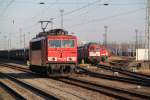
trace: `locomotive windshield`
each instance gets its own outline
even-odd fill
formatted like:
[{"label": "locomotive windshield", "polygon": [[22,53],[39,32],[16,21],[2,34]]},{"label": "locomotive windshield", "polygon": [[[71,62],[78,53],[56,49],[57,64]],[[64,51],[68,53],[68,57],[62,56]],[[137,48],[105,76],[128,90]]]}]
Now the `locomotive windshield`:
[{"label": "locomotive windshield", "polygon": [[96,48],[96,51],[99,51],[100,49],[101,48]]},{"label": "locomotive windshield", "polygon": [[73,48],[74,46],[74,40],[49,40],[49,44],[48,42],[49,47],[54,48]]},{"label": "locomotive windshield", "polygon": [[93,52],[96,52],[100,50],[100,48],[98,47],[92,47],[94,46],[90,47],[90,49],[89,50]]},{"label": "locomotive windshield", "polygon": [[62,40],[62,48],[68,48],[66,47],[73,48],[74,46],[74,40]]},{"label": "locomotive windshield", "polygon": [[61,46],[61,40],[49,40],[49,47],[58,48],[62,47]]}]

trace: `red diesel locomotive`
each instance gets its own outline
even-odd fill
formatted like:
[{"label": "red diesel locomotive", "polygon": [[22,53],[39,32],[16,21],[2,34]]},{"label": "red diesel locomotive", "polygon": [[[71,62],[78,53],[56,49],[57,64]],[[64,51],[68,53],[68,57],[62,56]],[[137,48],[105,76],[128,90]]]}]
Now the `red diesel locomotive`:
[{"label": "red diesel locomotive", "polygon": [[86,44],[84,46],[78,47],[78,59],[79,63],[83,62],[81,63],[87,63],[96,64],[100,62],[100,46],[96,43],[90,43]]},{"label": "red diesel locomotive", "polygon": [[86,44],[80,47],[78,47],[78,62],[81,63],[90,63],[94,65],[95,65],[101,62],[102,60],[102,62],[106,61],[107,57],[108,57],[108,53],[107,49],[102,46],[98,45],[100,44],[94,43],[89,43],[87,44]]},{"label": "red diesel locomotive", "polygon": [[60,75],[68,73],[73,72],[76,66],[77,62],[77,40],[76,36],[70,35],[68,35],[68,32],[62,29],[55,29],[47,32],[42,32],[37,35],[36,38],[32,39],[30,42],[29,56],[30,68],[33,71],[41,73],[42,72],[46,73],[48,76],[55,75]]}]

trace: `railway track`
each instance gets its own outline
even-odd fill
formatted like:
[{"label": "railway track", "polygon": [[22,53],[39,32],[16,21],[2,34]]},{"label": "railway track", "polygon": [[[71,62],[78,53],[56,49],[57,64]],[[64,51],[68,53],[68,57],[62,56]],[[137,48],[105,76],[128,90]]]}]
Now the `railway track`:
[{"label": "railway track", "polygon": [[[85,88],[89,90],[95,91],[101,93],[109,95],[113,97],[115,97],[121,99],[137,99],[135,100],[141,99],[139,100],[144,99],[149,99],[150,97],[148,94],[133,92],[123,89],[112,87],[110,87],[94,83],[93,83],[89,81],[85,80],[81,79],[83,80],[73,77],[66,77],[57,79],[59,81],[66,82],[64,83],[75,85],[80,87]],[[17,66],[17,70],[25,71],[26,72],[30,72],[30,71],[26,69],[21,67],[18,67]],[[95,76],[93,77],[99,76],[94,73],[91,73],[90,71],[91,76]],[[14,67],[16,66],[7,65],[6,63],[7,68],[9,66],[10,68]],[[12,69],[16,69],[16,68],[14,68]]]},{"label": "railway track", "polygon": [[[83,70],[82,73],[87,74],[93,77],[101,78],[106,79],[119,81],[129,83],[140,85],[145,86],[150,86],[150,84],[147,82],[140,80],[139,82],[139,79],[129,78],[122,77],[116,76],[107,75],[94,72],[93,72],[81,67],[79,67],[77,68]],[[18,70],[30,73],[32,73],[29,69],[20,67],[18,66],[11,65],[5,64],[4,64],[1,66],[10,67],[14,69],[18,69]]]},{"label": "railway track", "polygon": [[[59,100],[59,97],[53,94],[46,93],[45,91],[39,88],[33,86],[28,83],[22,82],[24,81],[19,80],[14,77],[1,72],[0,71],[0,76],[4,78],[6,78],[21,86],[26,89],[30,90],[30,91],[44,99]],[[3,82],[3,85],[1,81],[1,85],[6,86],[4,87],[11,91],[11,93],[15,93],[17,97],[25,99],[28,99],[24,97],[23,98],[20,94],[13,92],[15,91],[4,84]]]},{"label": "railway track", "polygon": [[97,92],[106,94],[114,97],[118,99],[127,99],[132,100],[130,99],[139,100],[149,100],[150,96],[150,95],[146,94],[139,93],[135,92],[137,93],[127,90],[126,90],[119,88],[108,86],[106,86],[99,84],[93,82],[78,78],[72,77],[67,77],[63,78],[57,80],[73,85],[74,85],[85,88],[89,90],[95,91]]},{"label": "railway track", "polygon": [[147,82],[140,80],[139,82],[139,79],[132,78],[128,78],[119,76],[115,76],[103,74],[91,71],[85,68],[79,67],[77,68],[82,70],[82,74],[83,73],[87,74],[93,77],[106,79],[120,81],[120,82],[124,82],[134,84],[145,86],[146,86],[150,87],[150,84]]},{"label": "railway track", "polygon": [[[48,77],[42,74],[39,74],[31,72],[28,68],[23,68],[25,67],[18,66],[7,64],[1,64],[1,66],[8,67],[12,69],[18,70],[21,71],[26,72],[35,76],[35,77],[38,76],[39,77],[40,75],[41,79],[43,77],[44,78],[48,78]],[[68,93],[74,96],[76,96],[76,97],[81,99],[82,100],[86,100],[85,97],[83,97],[79,95],[74,94],[67,92]],[[64,97],[59,97],[62,99]],[[50,100],[51,100],[51,99],[50,98]]]},{"label": "railway track", "polygon": [[24,97],[15,91],[7,85],[1,82],[0,81],[0,86],[6,91],[10,94],[16,99],[22,100],[26,100]]},{"label": "railway track", "polygon": [[99,68],[101,68],[115,72],[118,72],[125,75],[129,76],[133,78],[135,78],[140,81],[147,82],[145,83],[150,83],[150,77],[148,75],[144,75],[139,73],[132,72],[124,69],[112,67],[111,66],[101,65],[100,64],[96,66]]}]

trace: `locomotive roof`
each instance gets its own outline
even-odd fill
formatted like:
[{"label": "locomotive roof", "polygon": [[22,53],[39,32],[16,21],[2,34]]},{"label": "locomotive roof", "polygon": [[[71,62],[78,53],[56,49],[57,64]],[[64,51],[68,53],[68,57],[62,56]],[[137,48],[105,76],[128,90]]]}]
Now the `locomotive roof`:
[{"label": "locomotive roof", "polygon": [[66,30],[62,29],[52,29],[54,30],[50,30],[45,32],[41,32],[37,35],[35,35],[37,36],[33,38],[30,42],[33,42],[38,41],[42,39],[45,39],[47,37],[52,36],[56,37],[54,36],[67,36],[76,37],[72,35],[68,35],[68,32]]},{"label": "locomotive roof", "polygon": [[63,29],[52,29],[54,30],[50,30],[45,32],[41,32],[35,37],[40,37],[44,36],[55,35],[53,36],[58,35],[68,35],[68,31],[67,31]]},{"label": "locomotive roof", "polygon": [[92,42],[85,44],[85,46],[94,45],[100,45],[97,43]]},{"label": "locomotive roof", "polygon": [[98,45],[100,44],[93,42],[91,42],[86,45]]},{"label": "locomotive roof", "polygon": [[79,46],[79,48],[80,48],[87,46],[93,45],[97,45],[101,46],[99,44],[94,42],[89,42],[91,43],[84,44],[83,46]]}]

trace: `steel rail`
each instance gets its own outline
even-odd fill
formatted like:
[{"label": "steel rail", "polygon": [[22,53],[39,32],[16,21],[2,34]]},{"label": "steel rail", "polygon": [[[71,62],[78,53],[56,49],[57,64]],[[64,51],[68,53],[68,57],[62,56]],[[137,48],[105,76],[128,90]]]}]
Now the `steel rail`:
[{"label": "steel rail", "polygon": [[144,99],[149,100],[150,96],[149,94],[138,93],[136,92],[131,92],[131,91],[119,88],[108,86],[103,85],[89,81],[78,78],[68,77],[67,77],[63,79],[57,79],[60,81],[70,84],[75,85],[80,87],[85,88],[89,90],[91,90],[97,92],[98,92],[109,95],[113,97],[118,98],[122,100],[123,99],[134,99],[132,98]]},{"label": "steel rail", "polygon": [[[18,66],[7,64],[3,64],[2,66],[8,67],[13,69],[17,69],[17,70],[25,72],[38,76],[46,78],[48,78],[48,77],[42,74],[37,74],[36,72],[36,74],[30,71],[29,69]],[[71,94],[81,99],[82,100],[87,100],[81,96],[80,96],[73,94]]]},{"label": "steel rail", "polygon": [[0,87],[1,85],[4,90],[5,88],[5,92],[6,91],[12,96],[16,99],[19,100],[26,100],[26,99],[15,91],[7,85],[2,82],[0,82]]},{"label": "steel rail", "polygon": [[95,72],[89,70],[85,68],[78,67],[78,69],[81,69],[83,71],[81,72],[89,75],[93,77],[106,79],[119,81],[122,82],[130,83],[139,85],[146,86],[150,87],[150,84],[147,82],[140,80],[139,82],[139,79],[131,78],[129,78],[117,76],[108,75]]},{"label": "steel rail", "polygon": [[17,69],[21,71],[27,72],[31,72],[28,68],[24,68],[19,66],[11,65],[12,64],[2,63],[4,64],[0,64],[0,66],[9,67],[11,67],[13,69]]},{"label": "steel rail", "polygon": [[[119,81],[124,82],[135,84],[141,85],[144,86],[150,86],[150,84],[149,83],[139,79],[131,78],[122,77],[116,76],[107,75],[94,72],[91,71],[84,68],[78,66],[77,68],[83,70],[85,74],[87,74],[93,77],[101,78],[106,79]],[[7,64],[3,64],[2,66],[11,67],[11,68],[20,70],[26,72],[28,72],[32,73],[29,69],[16,66]]]},{"label": "steel rail", "polygon": [[[76,80],[72,79],[74,80],[73,82],[71,78],[66,78],[65,76],[65,79],[57,79],[60,81],[70,84],[76,85],[81,87],[86,88],[90,90],[91,90],[103,93],[111,96],[114,97],[121,99],[131,99],[132,97],[131,98],[126,96],[126,95],[123,95],[119,94],[120,91],[122,93],[121,91],[125,91],[127,95],[127,93],[128,93],[129,96],[129,92],[131,96],[132,95],[140,97],[143,99],[143,98],[147,99],[150,98],[150,96],[146,94],[130,92],[130,91],[126,90],[117,89],[117,90],[115,89],[115,92],[112,92],[114,93],[110,92],[110,89],[114,89],[115,88],[109,87],[109,90],[104,90],[104,88],[108,88],[108,87],[97,84],[98,85],[100,86],[93,89],[92,87],[94,87],[93,86],[97,86],[96,85],[92,83],[92,84],[92,86],[91,83],[86,82],[88,83],[84,82],[82,79],[82,85],[79,83],[77,82],[80,80]],[[103,87],[103,89],[100,89],[100,87]],[[86,85],[89,84],[91,86]],[[23,69],[25,68],[20,68]],[[115,93],[117,92],[118,91],[118,93]],[[95,75],[96,77],[96,74]]]},{"label": "steel rail", "polygon": [[113,67],[104,65],[99,65],[101,64],[97,65],[98,68],[102,68],[108,70],[115,71],[125,75],[127,75],[134,78],[138,79],[140,81],[144,81],[148,83],[149,82],[150,84],[150,77],[146,77],[140,74],[133,72],[125,70],[118,68]]},{"label": "steel rail", "polygon": [[11,80],[25,88],[29,90],[42,97],[46,99],[57,100],[61,99],[57,96],[53,94],[51,94],[44,92],[45,91],[41,89],[33,86],[28,83],[26,83],[20,80],[16,79],[16,78],[9,75],[5,74],[1,72],[0,73],[1,76],[6,77]]}]

